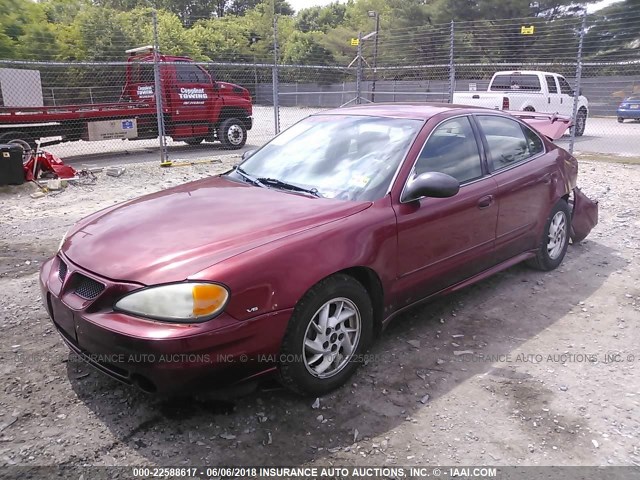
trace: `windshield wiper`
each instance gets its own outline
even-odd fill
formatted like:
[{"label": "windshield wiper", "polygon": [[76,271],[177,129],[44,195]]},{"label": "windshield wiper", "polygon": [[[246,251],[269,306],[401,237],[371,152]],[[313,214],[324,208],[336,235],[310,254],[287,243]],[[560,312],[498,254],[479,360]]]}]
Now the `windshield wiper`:
[{"label": "windshield wiper", "polygon": [[263,188],[268,188],[267,186],[262,183],[259,179],[257,179],[250,175],[240,167],[236,165],[235,170],[235,171],[246,180],[251,183],[257,186],[259,186]]},{"label": "windshield wiper", "polygon": [[288,190],[307,194],[317,198],[323,198],[316,188],[308,189],[300,186],[285,182],[281,180],[273,178],[258,178],[257,181],[265,185],[271,186],[285,190]]}]

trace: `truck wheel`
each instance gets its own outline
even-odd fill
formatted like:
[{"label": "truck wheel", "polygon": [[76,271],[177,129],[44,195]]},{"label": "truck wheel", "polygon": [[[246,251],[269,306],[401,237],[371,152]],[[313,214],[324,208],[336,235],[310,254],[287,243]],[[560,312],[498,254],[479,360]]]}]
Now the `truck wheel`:
[{"label": "truck wheel", "polygon": [[531,106],[528,106],[524,108],[524,111],[531,112],[535,112],[535,108]]},{"label": "truck wheel", "polygon": [[35,150],[36,146],[34,139],[22,132],[14,131],[12,132],[8,132],[0,135],[0,144],[13,144],[20,145],[23,149],[23,163],[29,160],[32,150]]},{"label": "truck wheel", "polygon": [[578,136],[582,136],[584,133],[586,126],[587,114],[584,110],[580,110],[577,114],[576,121],[575,130],[576,128],[575,135]]},{"label": "truck wheel", "polygon": [[622,123],[624,122],[624,118],[620,117],[618,117],[617,120],[618,123]]},{"label": "truck wheel", "polygon": [[186,144],[193,146],[201,144],[204,140],[204,137],[199,137],[195,138],[189,138],[184,140]]},{"label": "truck wheel", "polygon": [[240,120],[236,118],[229,118],[222,122],[218,130],[218,138],[222,144],[227,149],[238,149],[243,147],[246,142],[247,132],[244,123]]}]

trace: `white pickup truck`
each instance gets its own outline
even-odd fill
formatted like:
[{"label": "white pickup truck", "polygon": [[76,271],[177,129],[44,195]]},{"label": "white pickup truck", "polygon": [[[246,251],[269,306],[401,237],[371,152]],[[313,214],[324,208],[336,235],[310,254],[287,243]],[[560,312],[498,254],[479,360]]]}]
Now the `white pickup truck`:
[{"label": "white pickup truck", "polygon": [[[555,73],[536,71],[501,71],[494,74],[486,92],[453,92],[453,104],[478,106],[502,110],[523,111],[554,113],[571,117],[573,113],[573,100],[574,92],[570,85],[564,77]],[[575,123],[577,136],[583,135],[588,115],[588,100],[580,94],[578,100],[578,108]]]}]

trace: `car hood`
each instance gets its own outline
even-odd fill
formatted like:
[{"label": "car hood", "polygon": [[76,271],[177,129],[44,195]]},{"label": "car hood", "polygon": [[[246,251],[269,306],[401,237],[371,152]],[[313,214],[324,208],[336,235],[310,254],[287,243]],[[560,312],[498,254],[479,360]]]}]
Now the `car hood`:
[{"label": "car hood", "polygon": [[117,205],[87,217],[71,229],[61,252],[72,262],[98,275],[114,280],[137,282],[146,285],[182,280],[214,264],[262,245],[317,226],[340,219],[366,209],[372,203],[320,199],[237,183],[222,177],[214,177],[179,186]]}]

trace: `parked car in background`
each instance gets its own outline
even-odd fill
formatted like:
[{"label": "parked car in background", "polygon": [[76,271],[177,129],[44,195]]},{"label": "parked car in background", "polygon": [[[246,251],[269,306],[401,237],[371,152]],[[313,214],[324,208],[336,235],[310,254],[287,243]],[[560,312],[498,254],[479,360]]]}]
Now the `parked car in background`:
[{"label": "parked car in background", "polygon": [[[487,92],[454,92],[453,103],[464,105],[478,106],[502,110],[554,113],[571,117],[573,113],[574,91],[566,79],[557,73],[538,71],[499,71],[494,74],[488,86]],[[578,107],[575,121],[576,135],[581,136],[584,132],[588,115],[588,100],[581,94],[578,99]]]},{"label": "parked car in background", "polygon": [[640,94],[636,94],[628,97],[623,100],[620,104],[617,110],[617,120],[619,123],[623,123],[625,119],[629,119],[640,120]]},{"label": "parked car in background", "polygon": [[[522,121],[503,112],[446,105],[374,104],[328,111],[308,117],[276,137],[230,171],[113,206],[89,216],[71,228],[55,256],[42,265],[40,280],[44,304],[65,343],[94,367],[119,380],[152,392],[208,388],[276,372],[283,385],[303,394],[321,395],[343,384],[355,370],[373,339],[393,317],[419,302],[463,288],[522,261],[540,270],[552,270],[561,264],[568,246],[572,217],[569,200],[577,181],[577,160]],[[585,236],[596,220],[580,222]]]}]

